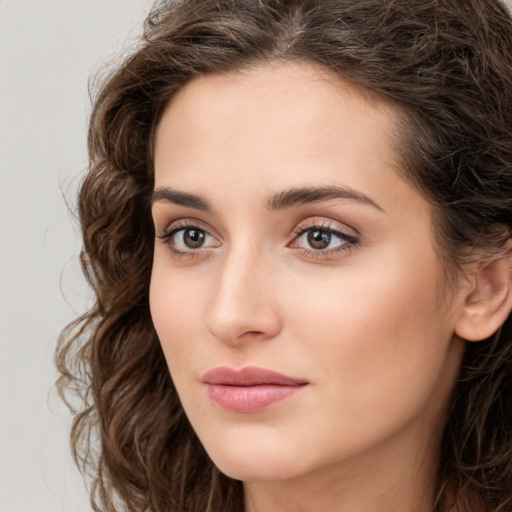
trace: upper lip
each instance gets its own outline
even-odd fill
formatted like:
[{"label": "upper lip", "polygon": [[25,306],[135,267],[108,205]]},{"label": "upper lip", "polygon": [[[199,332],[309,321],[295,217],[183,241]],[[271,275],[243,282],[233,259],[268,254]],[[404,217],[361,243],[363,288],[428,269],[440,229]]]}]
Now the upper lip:
[{"label": "upper lip", "polygon": [[205,374],[202,379],[203,383],[215,385],[248,386],[267,385],[297,386],[307,384],[307,380],[290,377],[274,371],[253,366],[248,366],[238,369],[223,366],[212,369]]}]

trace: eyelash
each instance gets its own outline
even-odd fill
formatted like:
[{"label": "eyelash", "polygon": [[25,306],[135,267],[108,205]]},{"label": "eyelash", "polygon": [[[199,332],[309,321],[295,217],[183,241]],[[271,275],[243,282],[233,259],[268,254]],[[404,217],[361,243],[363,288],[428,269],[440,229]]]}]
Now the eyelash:
[{"label": "eyelash", "polygon": [[[317,230],[329,235],[337,237],[343,242],[333,249],[316,249],[296,248],[301,250],[303,256],[307,258],[328,259],[340,253],[353,251],[359,244],[359,239],[340,230],[325,222],[311,221],[311,222],[299,225],[292,231],[293,239],[287,246],[292,248],[294,243],[310,231]],[[179,258],[193,258],[199,256],[210,248],[204,248],[192,249],[185,251],[180,250],[172,246],[172,241],[174,236],[181,231],[189,230],[195,229],[211,237],[207,230],[201,227],[196,222],[183,220],[175,223],[164,233],[157,237],[162,243],[168,246],[173,255]]]},{"label": "eyelash", "polygon": [[194,258],[206,249],[196,249],[198,250],[191,249],[188,251],[182,251],[172,246],[172,240],[175,235],[181,231],[195,229],[204,233],[206,233],[210,236],[208,232],[197,224],[191,221],[182,220],[172,224],[171,228],[161,235],[157,237],[162,243],[168,246],[173,255],[179,258]]},{"label": "eyelash", "polygon": [[308,249],[302,248],[302,252],[305,257],[313,257],[319,259],[328,259],[340,253],[353,251],[359,244],[359,240],[358,238],[332,226],[331,224],[325,222],[311,221],[298,226],[291,232],[294,236],[293,241],[298,240],[302,236],[309,232],[316,230],[321,231],[325,234],[332,235],[340,239],[343,243],[332,249],[320,250],[322,249]]}]

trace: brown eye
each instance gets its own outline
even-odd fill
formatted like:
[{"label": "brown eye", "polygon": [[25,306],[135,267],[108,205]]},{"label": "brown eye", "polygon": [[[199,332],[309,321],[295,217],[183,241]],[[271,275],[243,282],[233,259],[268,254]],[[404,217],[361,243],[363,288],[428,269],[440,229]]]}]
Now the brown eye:
[{"label": "brown eye", "polygon": [[319,229],[310,230],[307,234],[307,241],[311,248],[318,250],[326,249],[330,245],[331,241],[331,232]]},{"label": "brown eye", "polygon": [[303,227],[299,226],[295,232],[295,238],[289,245],[289,247],[300,249],[302,256],[307,257],[312,256],[323,259],[332,259],[342,255],[342,253],[350,251],[360,243],[356,237],[341,230],[327,225],[320,224],[307,227]]},{"label": "brown eye", "polygon": [[193,249],[197,249],[203,246],[205,242],[205,232],[201,230],[194,228],[190,228],[192,229],[187,229],[183,230],[183,242],[188,248]]},{"label": "brown eye", "polygon": [[162,242],[167,245],[171,251],[177,256],[197,254],[200,254],[203,249],[208,249],[218,247],[222,244],[205,230],[193,225],[189,226],[183,226],[172,229],[165,234],[159,237]]}]

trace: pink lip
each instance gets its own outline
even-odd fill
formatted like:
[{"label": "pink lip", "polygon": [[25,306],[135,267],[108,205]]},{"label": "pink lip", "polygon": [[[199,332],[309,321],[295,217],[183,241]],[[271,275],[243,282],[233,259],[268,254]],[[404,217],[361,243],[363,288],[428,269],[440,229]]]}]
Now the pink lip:
[{"label": "pink lip", "polygon": [[230,412],[246,413],[257,412],[286,399],[294,395],[306,386],[308,382],[302,379],[293,378],[270,370],[249,366],[238,370],[227,367],[218,367],[206,373],[201,381],[206,384],[209,396],[214,403],[223,409]]}]

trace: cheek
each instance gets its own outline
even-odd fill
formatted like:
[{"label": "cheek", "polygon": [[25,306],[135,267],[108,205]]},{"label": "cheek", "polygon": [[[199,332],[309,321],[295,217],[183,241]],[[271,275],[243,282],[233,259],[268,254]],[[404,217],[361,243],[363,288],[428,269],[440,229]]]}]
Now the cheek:
[{"label": "cheek", "polygon": [[439,310],[439,283],[435,276],[440,276],[436,258],[399,258],[382,256],[371,265],[354,265],[344,270],[335,278],[315,283],[304,279],[293,287],[295,294],[289,297],[289,317],[286,322],[292,332],[290,337],[296,340],[303,360],[308,362],[310,372],[330,390],[333,403],[342,410],[350,410],[360,418],[368,417],[361,409],[379,410],[384,407],[397,413],[419,407],[428,399],[443,373],[452,333],[451,321]]},{"label": "cheek", "polygon": [[179,386],[181,374],[185,378],[190,377],[184,372],[192,369],[197,360],[201,359],[198,354],[208,348],[208,344],[202,343],[204,336],[202,332],[208,294],[208,279],[192,279],[185,274],[167,269],[168,265],[157,260],[154,265],[151,280],[149,297],[151,314],[154,326],[160,341],[170,371],[175,383]]}]

